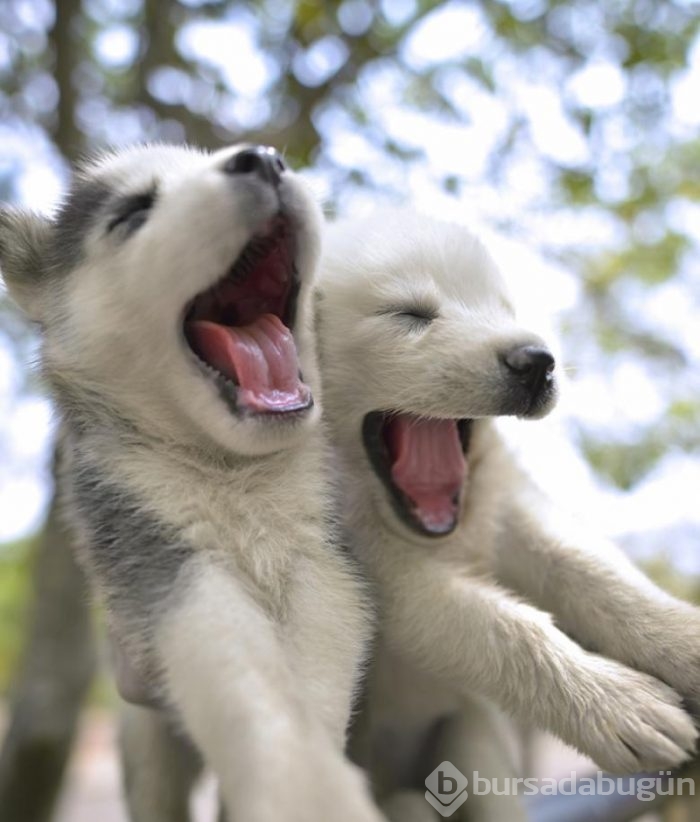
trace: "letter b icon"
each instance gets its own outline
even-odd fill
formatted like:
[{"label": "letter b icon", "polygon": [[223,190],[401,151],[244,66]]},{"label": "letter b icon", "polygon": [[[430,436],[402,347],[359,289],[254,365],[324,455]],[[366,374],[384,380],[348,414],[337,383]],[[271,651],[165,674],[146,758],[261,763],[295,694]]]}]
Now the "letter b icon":
[{"label": "letter b icon", "polygon": [[447,775],[439,768],[437,773],[438,777],[438,794],[445,797],[450,796],[456,792],[457,788],[457,782],[456,778]]},{"label": "letter b icon", "polygon": [[468,780],[450,761],[443,761],[428,777],[425,781],[426,789],[425,798],[430,805],[444,818],[450,817],[466,800],[468,796],[467,788]]}]

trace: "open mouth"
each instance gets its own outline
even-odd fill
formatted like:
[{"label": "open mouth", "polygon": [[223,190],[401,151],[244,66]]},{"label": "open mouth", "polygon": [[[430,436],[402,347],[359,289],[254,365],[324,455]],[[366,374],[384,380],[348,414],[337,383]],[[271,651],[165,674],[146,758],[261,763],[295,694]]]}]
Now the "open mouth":
[{"label": "open mouth", "polygon": [[461,502],[468,475],[468,450],[472,420],[439,419],[417,416],[413,414],[375,411],[366,415],[363,424],[363,439],[371,465],[386,487],[394,509],[402,521],[422,536],[437,537],[451,533],[457,525]]},{"label": "open mouth", "polygon": [[296,241],[289,220],[280,215],[273,220],[266,232],[252,238],[222,278],[210,288],[200,293],[189,303],[185,312],[184,331],[186,341],[202,365],[205,373],[217,383],[222,397],[234,410],[260,414],[287,414],[308,409],[314,403],[310,390],[302,381],[296,347],[292,332],[299,286],[299,277],[295,265]]}]

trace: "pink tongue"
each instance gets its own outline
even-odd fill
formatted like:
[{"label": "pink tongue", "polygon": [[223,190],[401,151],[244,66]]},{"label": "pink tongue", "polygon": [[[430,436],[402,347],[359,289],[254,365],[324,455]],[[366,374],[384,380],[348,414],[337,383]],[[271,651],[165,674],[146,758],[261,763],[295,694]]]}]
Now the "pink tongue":
[{"label": "pink tongue", "polygon": [[420,418],[405,414],[390,418],[386,425],[385,434],[393,463],[391,469],[392,479],[397,486],[414,504],[416,514],[425,528],[433,533],[443,533],[452,529],[458,514],[457,500],[466,477],[466,465],[456,421],[450,420]]},{"label": "pink tongue", "polygon": [[208,321],[198,320],[189,322],[187,326],[189,342],[202,359],[225,376],[236,381],[239,387],[238,402],[253,410],[263,412],[285,412],[305,407],[310,399],[309,389],[299,380],[299,364],[292,334],[275,314],[262,314],[253,322],[245,326],[231,327]]}]

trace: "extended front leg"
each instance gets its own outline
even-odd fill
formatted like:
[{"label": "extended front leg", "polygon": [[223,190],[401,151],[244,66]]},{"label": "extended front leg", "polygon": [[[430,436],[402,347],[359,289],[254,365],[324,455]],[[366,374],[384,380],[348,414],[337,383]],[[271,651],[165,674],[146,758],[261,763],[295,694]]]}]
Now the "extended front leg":
[{"label": "extended front leg", "polygon": [[496,573],[500,580],[542,608],[552,613],[564,631],[588,648],[653,675],[669,684],[683,696],[696,714],[700,715],[700,610],[663,592],[650,580],[612,543],[589,533],[583,524],[568,521],[537,491],[529,490],[510,507],[498,550]]},{"label": "extended front leg", "polygon": [[231,819],[249,822],[277,822],[281,817],[292,822],[379,822],[379,816],[368,800],[361,802],[361,779],[344,759],[338,745],[322,725],[312,721],[301,700],[298,684],[279,627],[236,578],[212,565],[195,566],[161,619],[156,634],[156,649],[164,671],[165,693],[179,714],[185,728],[219,778],[223,799]]},{"label": "extended front leg", "polygon": [[583,650],[552,624],[548,615],[516,600],[513,596],[484,580],[460,574],[456,569],[428,558],[423,564],[413,563],[411,573],[399,570],[384,580],[386,639],[398,653],[409,654],[414,663],[435,674],[465,694],[475,693],[485,696],[523,722],[550,731],[593,758],[604,769],[628,771],[672,766],[685,760],[695,745],[696,733],[690,718],[681,710],[679,698],[671,689],[653,678]]}]

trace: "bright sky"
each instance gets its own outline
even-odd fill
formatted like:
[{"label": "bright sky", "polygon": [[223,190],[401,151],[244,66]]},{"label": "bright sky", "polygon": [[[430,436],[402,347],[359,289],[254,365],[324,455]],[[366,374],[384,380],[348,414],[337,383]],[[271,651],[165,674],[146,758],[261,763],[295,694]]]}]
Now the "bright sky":
[{"label": "bright sky", "polygon": [[[525,214],[525,205],[542,184],[536,163],[525,158],[509,181],[507,193],[478,184],[490,147],[507,126],[506,105],[517,105],[530,122],[539,152],[565,163],[581,161],[588,149],[566,119],[557,91],[512,73],[511,100],[499,102],[467,79],[455,77],[446,81],[451,101],[466,111],[478,99],[479,117],[460,127],[402,109],[396,102],[400,74],[388,64],[377,71],[362,91],[381,128],[390,134],[412,135],[416,145],[427,147],[427,160],[412,167],[406,180],[405,169],[393,168],[354,128],[343,112],[331,112],[322,126],[335,162],[362,163],[378,168],[378,176],[402,174],[408,197],[424,211],[468,223],[482,230],[513,291],[523,321],[552,339],[558,315],[576,304],[579,286],[571,274],[546,262],[523,243],[494,235],[485,225],[496,214]],[[628,495],[600,487],[568,441],[567,420],[578,419],[609,433],[632,431],[637,423],[654,423],[663,411],[662,389],[635,360],[606,362],[605,372],[581,371],[571,374],[559,408],[548,420],[535,423],[508,422],[505,427],[545,487],[571,507],[592,514],[608,533],[641,535],[683,525],[700,532],[700,512],[694,489],[700,488],[700,462],[684,454],[670,454]],[[52,417],[46,400],[16,395],[22,373],[0,331],[0,452],[8,457],[0,467],[0,541],[11,540],[38,527],[47,501],[47,467]],[[186,27],[178,43],[185,54],[220,67],[226,80],[243,96],[233,115],[252,124],[265,114],[259,98],[275,79],[275,67],[254,44],[245,11],[223,27],[204,22]],[[456,3],[429,16],[405,45],[405,56],[413,66],[426,66],[447,55],[464,55],[484,49],[485,32],[476,7]],[[692,363],[700,360],[699,306],[688,299],[689,290],[674,282],[639,294],[636,310],[656,326],[670,325]],[[62,184],[43,150],[43,162],[38,160],[36,142],[0,126],[1,163],[18,161],[24,168],[18,192],[23,203],[44,211],[56,201]],[[625,94],[624,76],[601,56],[569,79],[569,90],[586,105],[603,108],[616,105]],[[700,45],[697,41],[688,71],[673,81],[674,120],[669,129],[696,129],[700,122]],[[561,247],[585,238],[593,242],[608,239],[613,229],[604,218],[574,219],[563,213],[555,232]],[[341,40],[325,38],[306,54],[296,69],[300,76],[334,72],[345,57]],[[117,66],[131,59],[136,43],[127,27],[113,26],[99,37],[95,46],[105,60]],[[445,193],[438,181],[441,175],[457,171],[476,182],[459,200]],[[691,207],[672,215],[700,241],[700,208]],[[684,569],[700,573],[700,559],[682,543],[673,559]],[[372,204],[366,196],[354,192],[340,204],[346,214],[367,210]],[[181,78],[164,76],[155,80],[185,96],[197,92],[180,84]],[[321,198],[329,188],[321,171],[306,174]],[[384,3],[398,19],[405,11],[406,1]],[[700,272],[682,273],[699,285]],[[537,214],[527,224],[537,231]]]}]

